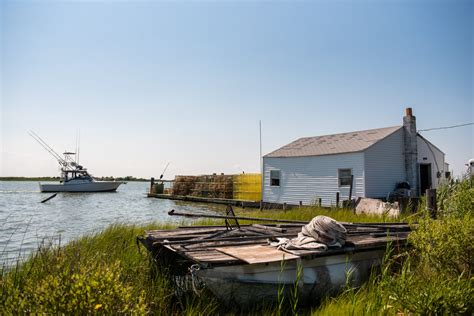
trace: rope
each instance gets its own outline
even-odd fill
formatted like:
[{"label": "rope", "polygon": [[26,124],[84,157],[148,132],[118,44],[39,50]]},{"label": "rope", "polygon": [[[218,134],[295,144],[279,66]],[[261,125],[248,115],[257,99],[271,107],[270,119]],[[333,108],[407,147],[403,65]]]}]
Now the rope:
[{"label": "rope", "polygon": [[200,270],[200,266],[197,264],[193,264],[189,269],[189,270],[191,277],[191,282],[193,291],[198,297],[200,296],[202,291],[198,290],[199,287],[201,287],[199,283],[200,283],[196,274],[197,273],[195,272]]},{"label": "rope", "polygon": [[326,251],[330,247],[342,247],[345,243],[347,235],[347,231],[345,227],[330,217],[319,215],[312,219],[310,223],[302,227],[302,230],[297,237],[292,239],[282,238],[277,238],[278,242],[269,244],[271,245],[288,250],[297,249],[306,249]]}]

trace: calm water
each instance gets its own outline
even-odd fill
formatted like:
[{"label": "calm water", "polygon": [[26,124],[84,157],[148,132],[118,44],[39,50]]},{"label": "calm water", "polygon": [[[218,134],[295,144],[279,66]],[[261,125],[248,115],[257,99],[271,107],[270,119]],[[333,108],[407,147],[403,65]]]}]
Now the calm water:
[{"label": "calm water", "polygon": [[39,202],[53,193],[40,193],[37,182],[21,182],[0,181],[0,266],[14,264],[19,257],[23,258],[32,252],[44,240],[55,242],[61,239],[61,244],[87,234],[99,231],[111,224],[118,223],[143,224],[153,222],[183,222],[183,218],[170,216],[166,213],[172,209],[197,213],[214,214],[222,209],[221,207],[210,206],[203,204],[177,202],[152,198],[146,198],[146,192],[150,183],[142,182],[129,182],[119,187],[116,193],[60,193],[54,198],[43,204]]}]

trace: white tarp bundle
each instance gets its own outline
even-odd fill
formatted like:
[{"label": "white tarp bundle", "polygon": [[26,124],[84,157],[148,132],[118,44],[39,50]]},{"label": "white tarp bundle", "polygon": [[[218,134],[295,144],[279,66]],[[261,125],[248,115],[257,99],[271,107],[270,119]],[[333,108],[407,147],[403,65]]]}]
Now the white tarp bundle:
[{"label": "white tarp bundle", "polygon": [[345,244],[347,231],[345,227],[330,217],[320,215],[312,219],[311,222],[304,226],[296,238],[291,239],[285,238],[277,238],[278,242],[269,243],[270,245],[289,250],[296,250],[300,249],[309,250],[319,250],[324,251],[328,249],[328,247],[341,247]]}]

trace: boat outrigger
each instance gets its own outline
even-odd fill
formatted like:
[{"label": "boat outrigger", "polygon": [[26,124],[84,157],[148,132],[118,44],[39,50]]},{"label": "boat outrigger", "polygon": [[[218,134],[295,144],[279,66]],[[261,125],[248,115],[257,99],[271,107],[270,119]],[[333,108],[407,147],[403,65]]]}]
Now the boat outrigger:
[{"label": "boat outrigger", "polygon": [[72,159],[77,156],[75,152],[64,152],[62,157],[55,151],[42,139],[33,131],[29,131],[29,134],[47,151],[56,159],[61,167],[61,175],[60,182],[54,184],[46,183],[48,184],[39,183],[40,191],[43,192],[110,192],[118,190],[116,189],[124,182],[114,181],[98,181],[94,179],[92,175],[88,173],[87,169],[78,163],[78,159]]},{"label": "boat outrigger", "polygon": [[[265,302],[277,302],[280,290],[285,296],[291,294],[297,287],[300,303],[310,304],[326,296],[335,294],[348,285],[357,287],[369,279],[370,274],[381,264],[389,243],[396,248],[406,244],[410,228],[406,223],[339,223],[326,217],[344,230],[344,245],[324,247],[305,248],[306,244],[299,249],[276,247],[270,240],[298,240],[308,226],[308,222],[265,219],[266,224],[239,225],[238,220],[263,220],[254,218],[236,217],[232,211],[225,216],[211,215],[209,218],[225,218],[225,226],[200,226],[182,227],[172,230],[158,230],[148,231],[138,239],[153,255],[157,263],[166,268],[173,275],[178,287],[190,280],[193,290],[202,286],[206,287],[226,304],[238,304],[243,307]],[[170,215],[179,215],[189,217],[208,217],[202,215],[175,212],[171,210]],[[324,236],[324,229],[315,232]]]}]

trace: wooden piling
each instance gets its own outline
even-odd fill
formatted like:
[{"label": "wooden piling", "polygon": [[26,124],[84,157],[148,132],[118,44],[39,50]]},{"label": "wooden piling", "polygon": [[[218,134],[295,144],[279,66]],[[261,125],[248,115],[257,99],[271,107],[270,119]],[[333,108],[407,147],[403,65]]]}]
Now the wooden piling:
[{"label": "wooden piling", "polygon": [[437,217],[437,208],[436,193],[436,189],[427,189],[426,191],[427,209],[430,213],[430,217],[434,219]]},{"label": "wooden piling", "polygon": [[155,181],[154,177],[151,177],[150,186],[149,192],[150,194],[153,193],[153,186],[155,182]]},{"label": "wooden piling", "polygon": [[318,198],[318,206],[321,207],[322,205],[322,198]]},{"label": "wooden piling", "polygon": [[351,175],[351,181],[349,191],[349,197],[348,197],[350,204],[352,201],[352,197],[353,187],[353,183],[354,175]]},{"label": "wooden piling", "polygon": [[340,198],[340,192],[336,192],[336,208],[339,208]]}]

